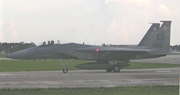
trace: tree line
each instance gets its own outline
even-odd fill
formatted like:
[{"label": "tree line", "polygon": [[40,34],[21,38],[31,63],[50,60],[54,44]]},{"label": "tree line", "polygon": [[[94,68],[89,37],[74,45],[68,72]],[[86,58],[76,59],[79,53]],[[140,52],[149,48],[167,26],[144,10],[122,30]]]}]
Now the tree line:
[{"label": "tree line", "polygon": [[24,49],[36,46],[35,43],[31,42],[32,43],[26,43],[22,42],[16,43],[6,43],[8,42],[1,43],[0,41],[0,52],[3,51],[7,52],[5,53],[10,53],[18,51]]},{"label": "tree line", "polygon": [[171,50],[178,51],[180,51],[180,45],[173,45],[175,46],[171,46]]}]

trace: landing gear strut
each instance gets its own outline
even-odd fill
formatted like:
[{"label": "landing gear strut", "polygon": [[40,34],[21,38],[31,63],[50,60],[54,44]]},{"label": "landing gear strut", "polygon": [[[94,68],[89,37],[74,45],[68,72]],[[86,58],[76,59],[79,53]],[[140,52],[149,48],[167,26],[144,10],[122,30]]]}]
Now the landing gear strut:
[{"label": "landing gear strut", "polygon": [[60,60],[60,61],[63,68],[63,73],[67,73],[68,71],[68,69],[66,68],[68,64],[68,63],[66,59],[64,59]]}]

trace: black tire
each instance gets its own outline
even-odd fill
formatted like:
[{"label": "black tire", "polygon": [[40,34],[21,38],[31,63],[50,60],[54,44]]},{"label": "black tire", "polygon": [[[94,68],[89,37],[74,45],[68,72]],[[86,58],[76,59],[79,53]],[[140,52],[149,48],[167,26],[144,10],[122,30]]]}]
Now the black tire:
[{"label": "black tire", "polygon": [[106,69],[107,72],[112,72],[112,69]]},{"label": "black tire", "polygon": [[121,68],[119,67],[121,66],[115,65],[113,69],[114,72],[120,72]]},{"label": "black tire", "polygon": [[63,73],[67,73],[68,71],[68,69],[67,68],[63,68]]}]

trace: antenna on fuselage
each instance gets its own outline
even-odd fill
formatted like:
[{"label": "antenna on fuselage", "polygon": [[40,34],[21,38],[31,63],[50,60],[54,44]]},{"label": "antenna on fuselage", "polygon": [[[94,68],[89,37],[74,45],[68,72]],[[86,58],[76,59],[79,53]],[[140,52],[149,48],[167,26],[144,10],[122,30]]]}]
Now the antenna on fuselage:
[{"label": "antenna on fuselage", "polygon": [[57,44],[60,44],[60,40],[59,41],[58,39]]}]

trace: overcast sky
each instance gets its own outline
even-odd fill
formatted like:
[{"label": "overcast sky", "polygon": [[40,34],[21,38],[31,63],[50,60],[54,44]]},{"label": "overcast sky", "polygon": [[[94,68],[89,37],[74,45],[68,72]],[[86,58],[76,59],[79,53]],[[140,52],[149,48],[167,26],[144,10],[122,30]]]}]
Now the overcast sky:
[{"label": "overcast sky", "polygon": [[43,41],[54,40],[67,41],[72,42],[76,42],[80,43],[84,42],[92,44],[100,44],[104,43],[111,44],[138,44],[150,26],[149,22],[150,23],[154,22],[158,22],[161,20],[172,20],[171,37],[171,45],[180,44],[180,0],[0,0],[0,42],[22,42],[20,41],[29,42],[34,42],[37,44]]}]

